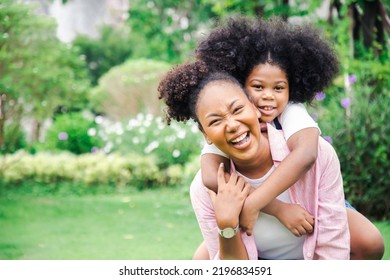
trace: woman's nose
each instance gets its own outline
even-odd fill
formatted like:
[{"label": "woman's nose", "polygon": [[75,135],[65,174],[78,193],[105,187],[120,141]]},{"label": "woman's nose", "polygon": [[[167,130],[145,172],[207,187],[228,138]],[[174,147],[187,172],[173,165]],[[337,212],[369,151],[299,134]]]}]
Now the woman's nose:
[{"label": "woman's nose", "polygon": [[227,125],[226,123],[227,131],[229,132],[233,132],[237,131],[239,126],[239,122],[233,117],[229,117],[227,120]]}]

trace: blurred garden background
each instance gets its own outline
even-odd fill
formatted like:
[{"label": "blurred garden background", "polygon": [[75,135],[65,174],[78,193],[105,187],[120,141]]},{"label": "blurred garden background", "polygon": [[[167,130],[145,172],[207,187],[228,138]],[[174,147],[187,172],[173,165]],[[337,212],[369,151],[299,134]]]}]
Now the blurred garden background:
[{"label": "blurred garden background", "polygon": [[[196,42],[225,17],[237,13],[268,18],[277,14],[292,23],[311,22],[332,42],[339,55],[342,70],[329,88],[317,94],[315,102],[308,109],[321,128],[323,136],[335,147],[340,159],[346,196],[351,204],[375,223],[384,236],[387,250],[390,245],[390,61],[389,57],[390,5],[388,1],[367,0],[289,1],[252,0],[248,1],[226,0],[32,0],[28,1],[0,0],[0,259],[190,259],[202,239],[189,199],[189,184],[200,166],[199,157],[204,138],[193,123],[166,125],[163,108],[157,97],[157,84],[171,66],[192,59]],[[384,259],[390,259],[390,253],[386,250]]]}]

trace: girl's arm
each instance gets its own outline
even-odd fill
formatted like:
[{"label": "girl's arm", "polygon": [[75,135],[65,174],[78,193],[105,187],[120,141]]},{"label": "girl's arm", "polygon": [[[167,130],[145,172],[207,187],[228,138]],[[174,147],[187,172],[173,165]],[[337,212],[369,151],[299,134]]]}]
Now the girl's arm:
[{"label": "girl's arm", "polygon": [[313,232],[314,218],[311,214],[306,211],[303,207],[298,204],[285,203],[277,199],[275,199],[263,208],[262,212],[271,215],[275,216],[291,233],[298,237]]},{"label": "girl's arm", "polygon": [[[319,132],[318,128],[305,128],[295,133],[288,139],[287,144],[291,152],[289,153],[271,175],[265,180],[263,184],[248,197],[245,203],[240,219],[240,223],[241,225],[249,235],[253,233],[253,227],[256,221],[259,212],[270,202],[287,189],[298,181],[300,177],[306,173],[312,166],[315,161],[317,156]],[[282,221],[284,219],[278,218],[279,212],[272,211],[268,214],[273,215]]]}]

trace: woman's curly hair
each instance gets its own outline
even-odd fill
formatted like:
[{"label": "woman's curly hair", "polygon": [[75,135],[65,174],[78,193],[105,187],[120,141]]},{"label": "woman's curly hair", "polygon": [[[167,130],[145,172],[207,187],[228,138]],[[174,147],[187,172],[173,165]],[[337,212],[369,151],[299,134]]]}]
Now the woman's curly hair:
[{"label": "woman's curly hair", "polygon": [[174,66],[165,76],[160,82],[158,87],[159,99],[163,99],[167,106],[166,113],[166,120],[169,125],[173,119],[180,122],[185,122],[191,119],[199,123],[196,113],[196,107],[199,95],[199,94],[204,87],[211,82],[216,81],[226,81],[239,87],[246,93],[243,87],[239,81],[231,75],[224,71],[215,71],[211,69],[202,61],[196,61],[191,63],[188,62],[183,64]]},{"label": "woman's curly hair", "polygon": [[286,74],[289,81],[289,98],[291,102],[311,102],[317,92],[324,90],[331,82],[339,70],[339,62],[335,52],[327,41],[322,38],[320,31],[307,24],[297,25],[289,24],[280,19],[275,17],[267,21],[262,19],[239,16],[233,16],[212,31],[204,40],[200,41],[196,49],[196,55],[197,59],[205,61],[209,68],[225,70],[244,84],[246,79],[255,66],[267,63],[279,66]]}]

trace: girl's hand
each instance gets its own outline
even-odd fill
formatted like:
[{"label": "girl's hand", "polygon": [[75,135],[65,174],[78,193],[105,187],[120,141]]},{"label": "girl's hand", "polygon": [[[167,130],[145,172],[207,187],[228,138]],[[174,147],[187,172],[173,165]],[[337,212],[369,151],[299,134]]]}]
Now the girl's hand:
[{"label": "girl's hand", "polygon": [[[256,206],[257,206],[256,200],[253,199],[252,200],[250,194],[245,201],[239,219],[241,230],[245,232],[249,236],[253,234],[253,229],[255,224],[256,224],[260,211],[258,211]],[[251,192],[255,190],[252,186],[250,192]]]},{"label": "girl's hand", "polygon": [[209,190],[209,192],[213,205],[217,221],[218,227],[222,229],[228,227],[236,227],[239,221],[239,216],[241,212],[244,202],[248,195],[250,190],[250,184],[248,183],[240,176],[235,172],[231,174],[228,180],[225,179],[225,173],[224,168],[222,163],[218,169],[218,193]]},{"label": "girl's hand", "polygon": [[314,220],[313,216],[309,213],[302,207],[298,204],[281,203],[280,207],[275,216],[280,222],[296,236],[299,237],[313,232],[314,224]]}]

